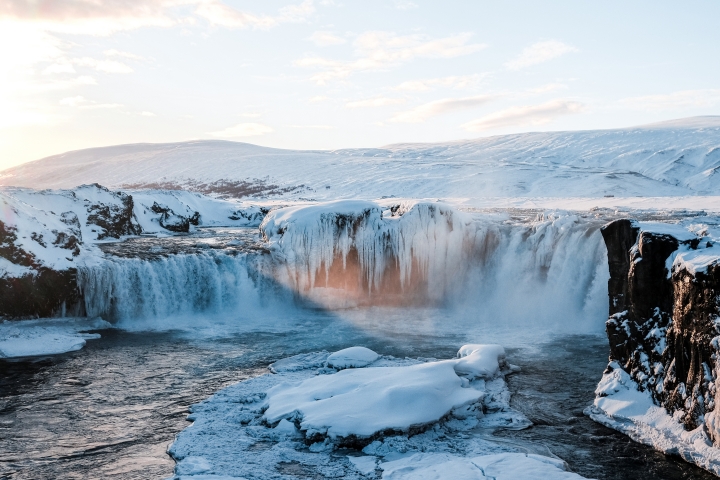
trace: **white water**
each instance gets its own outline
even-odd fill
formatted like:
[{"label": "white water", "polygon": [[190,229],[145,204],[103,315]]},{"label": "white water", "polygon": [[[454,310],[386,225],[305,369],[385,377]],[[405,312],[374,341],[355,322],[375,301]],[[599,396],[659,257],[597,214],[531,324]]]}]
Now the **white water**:
[{"label": "white water", "polygon": [[221,250],[193,254],[173,255],[153,260],[114,258],[81,271],[79,280],[88,316],[98,316],[128,325],[146,319],[167,319],[165,325],[172,325],[172,318],[204,313],[232,316],[238,323],[267,316],[271,308],[289,311],[311,307],[353,315],[371,305],[440,307],[449,317],[462,318],[479,324],[528,325],[583,331],[600,331],[607,315],[607,257],[599,230],[601,222],[568,215],[551,216],[530,222],[512,220],[508,215],[470,214],[449,210],[435,217],[424,207],[409,211],[399,218],[385,219],[374,209],[356,217],[359,221],[343,224],[327,218],[290,228],[286,222],[273,232],[265,225],[271,245],[271,253],[230,255]]}]

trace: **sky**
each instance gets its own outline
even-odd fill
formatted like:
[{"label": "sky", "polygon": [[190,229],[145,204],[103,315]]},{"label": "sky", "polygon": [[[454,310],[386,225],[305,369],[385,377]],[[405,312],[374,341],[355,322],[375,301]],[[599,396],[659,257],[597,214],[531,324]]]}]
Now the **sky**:
[{"label": "sky", "polygon": [[618,128],[690,116],[720,114],[720,1],[592,1],[374,0],[0,0],[0,169],[70,150],[127,143],[222,139],[292,149],[328,149],[377,146],[405,142],[437,142],[528,131]]}]

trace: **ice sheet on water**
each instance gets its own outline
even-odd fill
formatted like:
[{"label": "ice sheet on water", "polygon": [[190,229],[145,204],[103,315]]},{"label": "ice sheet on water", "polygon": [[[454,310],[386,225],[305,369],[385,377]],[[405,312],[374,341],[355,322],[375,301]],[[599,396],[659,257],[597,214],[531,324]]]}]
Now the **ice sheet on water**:
[{"label": "ice sheet on water", "polygon": [[[381,357],[366,367],[337,371],[326,367],[328,352],[298,355],[275,363],[272,369],[278,373],[264,375],[229,386],[193,408],[189,419],[195,422],[179,435],[168,451],[178,462],[175,479],[195,480],[225,476],[250,479],[284,479],[307,476],[353,479],[406,478],[464,478],[460,477],[419,477],[431,472],[434,464],[443,464],[443,472],[482,468],[499,478],[542,478],[529,473],[541,472],[548,478],[582,478],[564,471],[562,461],[518,453],[516,457],[492,456],[513,451],[512,447],[490,442],[479,436],[472,435],[472,428],[491,425],[493,421],[482,422],[495,417],[505,422],[496,422],[495,427],[508,426],[507,419],[513,416],[516,423],[530,424],[509,407],[509,396],[499,364],[501,348],[476,345],[462,351],[487,356],[487,363],[496,363],[495,373],[472,381],[457,374],[453,368],[461,359],[426,361]],[[305,398],[295,395],[295,409],[285,417],[278,416],[276,425],[267,419],[275,394],[297,388],[309,395],[319,393],[316,383],[329,390],[343,388],[349,378],[358,390],[357,398],[374,405],[374,410],[353,401],[345,401],[344,411],[338,403],[333,415],[327,414],[328,420],[347,422],[347,416],[355,416],[365,423],[383,419],[388,424],[397,424],[399,406],[408,409],[417,396],[428,398],[435,395],[428,390],[439,390],[442,396],[462,396],[462,390],[467,391],[457,408],[447,412],[435,412],[423,433],[385,433],[378,435],[361,451],[347,455],[337,455],[338,444],[329,437],[306,446],[310,440],[299,414]],[[402,476],[406,464],[413,464],[415,476]],[[404,426],[415,425],[416,419],[406,419]],[[451,391],[446,393],[446,383],[451,384]],[[289,405],[293,402],[289,395],[285,399]],[[195,469],[196,474],[183,473]]]},{"label": "ice sheet on water", "polygon": [[502,480],[578,480],[584,478],[574,473],[567,471],[567,466],[564,461],[554,458],[531,454],[517,453],[504,453],[472,457],[462,457],[450,454],[424,453],[418,453],[396,460],[384,463],[382,480],[479,480],[483,479]]},{"label": "ice sheet on water", "polygon": [[0,322],[0,358],[11,358],[50,355],[58,354],[78,350],[84,347],[87,340],[100,338],[100,334],[92,333],[82,333],[91,330],[97,330],[109,328],[110,324],[101,319],[73,318],[65,318],[61,319],[49,319]]}]

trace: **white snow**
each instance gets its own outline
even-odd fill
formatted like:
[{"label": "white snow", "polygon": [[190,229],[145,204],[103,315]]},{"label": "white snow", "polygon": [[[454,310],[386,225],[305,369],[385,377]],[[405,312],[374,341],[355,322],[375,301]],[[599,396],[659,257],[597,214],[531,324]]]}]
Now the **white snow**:
[{"label": "white snow", "polygon": [[[279,385],[269,391],[264,419],[272,425],[283,419],[296,421],[308,437],[318,434],[334,439],[354,436],[365,438],[388,429],[406,433],[412,428],[436,422],[454,410],[479,401],[485,394],[486,380],[490,381],[501,375],[499,361],[505,357],[504,349],[498,345],[474,345],[463,347],[460,352],[461,359],[431,362],[408,366],[344,370],[332,375],[323,375],[311,378],[298,385]],[[328,366],[338,356],[345,364],[360,352],[364,363],[377,354],[367,349],[353,347],[328,356]]]},{"label": "white snow", "polygon": [[382,480],[478,480],[482,479],[503,480],[575,480],[584,478],[574,473],[567,471],[567,465],[563,460],[533,454],[513,453],[504,453],[472,457],[460,457],[455,455],[431,453],[417,453],[400,459],[387,462],[382,464],[383,471]]},{"label": "white snow", "polygon": [[585,411],[594,420],[628,435],[634,440],[650,446],[664,453],[678,456],[720,476],[720,449],[713,447],[702,426],[692,431],[686,431],[682,423],[668,414],[663,407],[655,405],[648,392],[639,392],[637,383],[614,361],[608,366],[613,370],[604,374],[595,392],[597,396],[592,407]]},{"label": "white snow", "polygon": [[63,319],[54,319],[11,321],[0,322],[0,358],[9,358],[53,355],[78,350],[84,347],[87,340],[100,338],[99,334],[81,333],[90,330],[101,330],[111,327],[108,323],[100,319],[79,319],[65,318]]},{"label": "white snow", "polygon": [[603,197],[711,195],[717,195],[720,177],[716,172],[720,151],[720,123],[715,116],[680,120],[670,124],[609,130],[525,133],[433,144],[400,144],[377,148],[318,151],[281,150],[240,143],[202,140],[182,143],[125,145],[68,152],[0,172],[2,184],[40,188],[71,188],[84,183],[97,182],[115,189],[124,184],[166,182],[184,183],[190,180],[206,182],[265,179],[282,187],[303,187],[282,197],[289,199],[312,198],[319,201],[343,198],[378,198],[385,196],[420,198],[467,198],[469,203],[489,197]]},{"label": "white snow", "polygon": [[359,368],[367,366],[379,358],[379,355],[375,352],[365,347],[354,346],[338,351],[328,356],[327,361],[327,366],[338,369],[353,368]]},{"label": "white snow", "polygon": [[[191,425],[178,435],[168,452],[177,460],[176,479],[198,480],[212,476],[275,479],[286,478],[283,468],[292,467],[290,475],[321,476],[351,480],[376,477],[377,471],[385,478],[475,478],[471,477],[428,476],[439,463],[442,473],[486,470],[486,477],[529,479],[542,478],[576,479],[581,477],[567,472],[561,460],[517,453],[509,456],[497,455],[515,451],[506,443],[495,443],[472,433],[474,427],[493,428],[521,428],[530,425],[526,418],[509,408],[509,394],[501,372],[492,380],[477,379],[472,382],[457,375],[452,367],[460,360],[426,361],[381,357],[366,367],[339,371],[323,367],[330,355],[326,352],[314,352],[284,359],[273,364],[274,374],[262,375],[224,388],[208,399],[191,407]],[[423,433],[382,432],[362,450],[348,456],[338,456],[332,439],[321,440],[307,447],[303,441],[313,432],[298,430],[295,424],[302,423],[297,415],[311,399],[300,392],[293,401],[286,393],[295,387],[307,392],[314,386],[322,385],[325,391],[342,389],[361,377],[369,379],[366,383],[354,382],[355,387],[366,389],[367,402],[383,406],[374,410],[353,402],[351,389],[338,394],[349,402],[344,410],[335,403],[331,429],[346,424],[374,423],[378,429],[388,425],[400,425],[393,418],[405,417],[401,423],[410,424],[418,421],[418,413],[400,411],[396,406],[405,406],[404,411],[419,408],[426,411],[436,407],[410,398],[412,394],[445,402],[448,383],[455,395],[462,395],[462,390],[475,392],[465,397],[470,405],[477,400],[485,407],[454,409],[447,418],[439,411],[419,421],[435,418]],[[279,399],[288,406],[289,417],[280,419],[276,426],[268,422],[274,403]],[[485,351],[496,358],[500,349],[477,346],[469,351]],[[373,393],[373,386],[382,389]],[[322,396],[320,389],[312,390]]]}]

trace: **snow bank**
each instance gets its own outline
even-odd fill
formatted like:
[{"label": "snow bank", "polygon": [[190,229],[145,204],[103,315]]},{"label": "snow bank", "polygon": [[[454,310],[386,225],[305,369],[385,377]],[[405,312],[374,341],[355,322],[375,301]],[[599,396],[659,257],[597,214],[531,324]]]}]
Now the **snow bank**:
[{"label": "snow bank", "polygon": [[381,464],[383,471],[382,480],[478,480],[482,479],[501,480],[575,480],[585,478],[568,471],[567,465],[564,461],[554,458],[531,454],[515,453],[505,453],[473,457],[469,458],[446,454],[427,454],[419,453]]},{"label": "snow bank", "polygon": [[[669,415],[664,408],[655,405],[648,391],[641,392],[637,383],[620,366],[617,362],[611,362],[608,367],[609,372],[604,374],[595,392],[597,396],[592,407],[587,408],[585,413],[594,420],[629,436],[634,440],[652,447],[668,455],[676,455],[720,476],[720,449],[714,448],[702,425],[691,431],[686,431],[680,419]],[[683,412],[677,411],[681,418]]]},{"label": "snow bank", "polygon": [[0,358],[9,358],[53,355],[78,350],[84,347],[87,340],[100,338],[99,334],[81,333],[90,330],[99,330],[111,327],[108,323],[100,319],[57,319],[53,320],[40,320],[10,321],[0,322]]},{"label": "snow bank", "polygon": [[[432,471],[433,464],[453,464],[454,470],[483,468],[497,476],[507,471],[508,478],[540,478],[526,475],[531,471],[557,475],[543,478],[581,478],[564,476],[563,461],[523,454],[507,457],[493,455],[515,451],[508,443],[496,443],[473,433],[473,428],[521,428],[529,426],[527,419],[509,407],[509,394],[502,373],[493,378],[469,380],[458,376],[453,367],[460,359],[430,362],[381,356],[366,367],[338,371],[326,367],[332,354],[316,352],[299,355],[278,361],[272,367],[273,374],[266,374],[224,388],[208,399],[191,407],[191,425],[178,435],[168,451],[177,462],[175,478],[193,480],[220,477],[283,479],[291,476],[343,478],[350,480],[373,478],[433,478],[417,476]],[[343,455],[337,449],[341,444],[329,437],[313,437],[302,425],[301,412],[310,412],[305,406],[313,402],[326,404],[324,409],[311,412],[327,419],[329,429],[363,432],[383,430],[371,439],[347,446],[364,449]],[[422,429],[402,432],[386,430],[387,425],[416,425],[418,421],[432,421]],[[476,346],[472,352],[483,351],[497,359],[499,348]],[[335,352],[346,357],[360,348]],[[442,403],[447,412],[431,404],[431,400]],[[327,403],[334,392],[339,401]],[[276,415],[282,406],[287,415]],[[413,468],[416,475],[408,474],[408,468]],[[375,425],[369,429],[363,423]],[[447,401],[452,396],[457,402]]]}]

